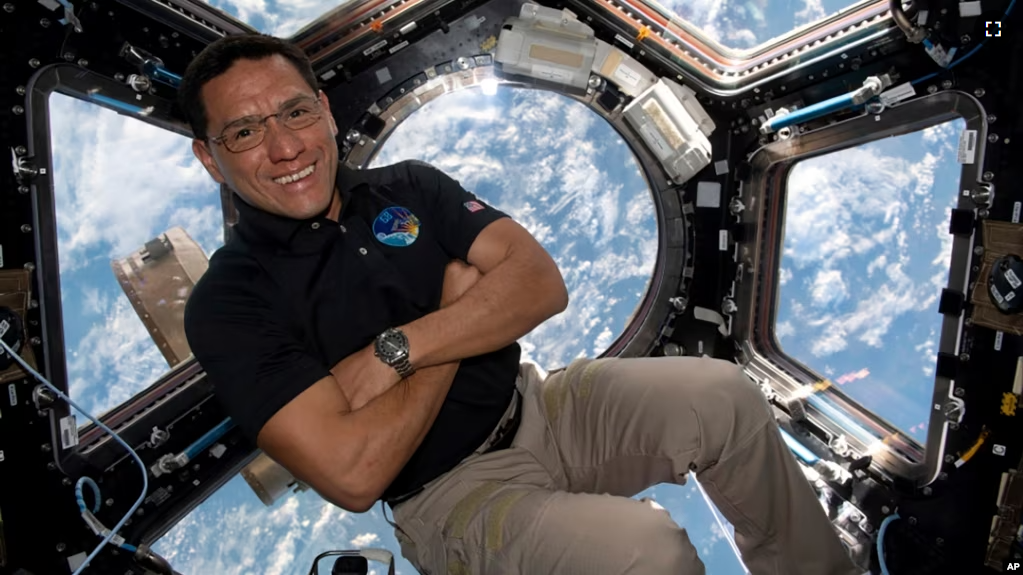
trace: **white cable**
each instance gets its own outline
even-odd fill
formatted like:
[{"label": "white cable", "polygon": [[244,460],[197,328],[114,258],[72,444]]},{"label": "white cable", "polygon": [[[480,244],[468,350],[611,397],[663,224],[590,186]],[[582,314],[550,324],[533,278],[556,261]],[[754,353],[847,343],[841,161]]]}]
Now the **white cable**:
[{"label": "white cable", "polygon": [[144,464],[136,452],[112,430],[79,406],[30,366],[0,338],[0,345],[27,371],[53,391],[61,398],[111,436],[118,442],[132,455],[142,472],[143,478],[143,489],[137,501],[72,575],[80,575],[97,554],[114,538],[126,522],[143,502],[148,491],[148,475]]},{"label": "white cable", "polygon": [[731,533],[725,528],[722,517],[702,486],[694,473],[691,478],[696,484],[712,513],[722,534],[729,543],[740,565],[746,574],[750,573],[749,569],[745,566],[740,552]]}]

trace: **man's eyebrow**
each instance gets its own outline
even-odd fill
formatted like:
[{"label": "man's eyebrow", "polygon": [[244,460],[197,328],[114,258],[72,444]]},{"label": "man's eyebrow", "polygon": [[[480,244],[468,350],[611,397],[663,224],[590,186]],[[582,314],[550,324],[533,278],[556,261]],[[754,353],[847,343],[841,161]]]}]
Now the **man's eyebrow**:
[{"label": "man's eyebrow", "polygon": [[[235,125],[253,123],[262,119],[262,117],[257,115],[247,115],[230,121],[224,125],[222,131]],[[282,110],[301,101],[312,100],[316,100],[316,98],[305,94],[301,94],[283,102],[278,108],[278,113]]]}]

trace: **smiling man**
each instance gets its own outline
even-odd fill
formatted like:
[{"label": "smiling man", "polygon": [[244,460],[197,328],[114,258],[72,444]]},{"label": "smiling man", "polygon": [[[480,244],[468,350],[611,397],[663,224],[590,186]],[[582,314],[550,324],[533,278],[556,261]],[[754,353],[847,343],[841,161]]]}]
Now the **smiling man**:
[{"label": "smiling man", "polygon": [[626,574],[703,573],[703,566],[686,535],[664,511],[629,497],[658,482],[683,483],[688,472],[697,472],[708,493],[733,525],[746,564],[756,575],[847,575],[855,572],[799,468],[782,441],[762,394],[734,364],[705,358],[585,359],[549,376],[521,360],[516,340],[567,306],[566,285],[550,256],[523,228],[431,166],[412,161],[372,170],[352,170],[338,163],[337,127],[304,53],[270,36],[225,37],[209,46],[188,67],[180,89],[180,101],[194,132],[193,150],[214,179],[234,191],[240,216],[231,241],[215,253],[189,300],[184,321],[190,345],[229,415],[260,448],[335,505],[361,513],[381,499],[392,507],[403,554],[424,573]]}]

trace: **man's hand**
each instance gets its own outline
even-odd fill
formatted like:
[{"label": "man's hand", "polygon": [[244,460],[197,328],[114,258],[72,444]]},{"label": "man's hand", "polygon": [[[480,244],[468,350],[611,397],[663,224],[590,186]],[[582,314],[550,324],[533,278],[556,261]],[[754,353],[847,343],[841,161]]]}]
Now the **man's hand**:
[{"label": "man's hand", "polygon": [[395,369],[387,365],[374,355],[374,346],[372,345],[348,356],[330,370],[348,401],[352,412],[359,409],[387,391],[401,380]]},{"label": "man's hand", "polygon": [[483,276],[476,267],[465,263],[459,260],[454,260],[446,266],[441,298],[440,305],[441,308],[448,307],[456,301]]},{"label": "man's hand", "polygon": [[[373,344],[345,358],[330,370],[350,405],[352,411],[358,410],[400,382],[400,378],[395,369],[385,364],[374,355]],[[483,276],[476,267],[454,260],[446,266],[440,306],[445,307],[454,303]]]}]

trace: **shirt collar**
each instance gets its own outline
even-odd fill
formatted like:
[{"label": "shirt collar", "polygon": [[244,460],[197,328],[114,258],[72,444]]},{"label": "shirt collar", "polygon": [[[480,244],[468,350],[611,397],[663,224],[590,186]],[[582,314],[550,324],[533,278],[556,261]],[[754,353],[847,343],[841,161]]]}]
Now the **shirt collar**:
[{"label": "shirt collar", "polygon": [[[322,246],[322,239],[327,236],[318,232],[336,227],[338,223],[326,217],[329,207],[312,218],[301,220],[286,217],[271,213],[251,205],[234,192],[234,203],[239,215],[235,229],[239,236],[250,244],[286,251],[303,252],[314,251]],[[341,195],[341,210],[339,214],[339,222],[352,197],[352,187],[357,184],[357,172],[339,163],[335,187]]]}]

